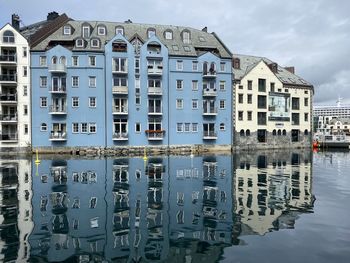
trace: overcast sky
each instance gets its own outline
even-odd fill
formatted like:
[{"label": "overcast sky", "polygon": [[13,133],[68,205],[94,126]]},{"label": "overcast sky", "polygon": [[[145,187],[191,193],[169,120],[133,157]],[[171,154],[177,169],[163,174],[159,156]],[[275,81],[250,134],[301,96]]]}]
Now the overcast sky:
[{"label": "overcast sky", "polygon": [[338,97],[343,97],[343,103],[350,103],[350,0],[344,0],[200,0],[130,0],[126,1],[110,0],[60,0],[56,1],[46,0],[0,0],[0,25],[10,22],[12,12],[20,15],[23,25],[27,25],[45,19],[48,12],[53,11],[64,13],[76,20],[96,20],[120,22],[130,19],[136,23],[150,23],[188,26],[199,29],[207,25],[209,33],[215,31],[233,53],[237,53],[261,56],[265,56],[283,66],[295,66],[296,74],[312,83],[315,88],[315,95],[314,100],[316,104],[335,104]]}]

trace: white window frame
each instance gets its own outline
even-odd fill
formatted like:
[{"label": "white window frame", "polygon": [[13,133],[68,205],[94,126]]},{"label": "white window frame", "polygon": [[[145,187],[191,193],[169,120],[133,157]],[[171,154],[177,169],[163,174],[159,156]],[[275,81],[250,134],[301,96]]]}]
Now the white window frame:
[{"label": "white window frame", "polygon": [[188,132],[186,133],[191,132],[191,123],[184,123],[184,132]]},{"label": "white window frame", "polygon": [[115,30],[116,36],[119,32],[121,35],[124,35],[124,28],[120,27],[116,27]]},{"label": "white window frame", "polygon": [[198,61],[193,61],[192,64],[192,71],[198,71],[199,67],[199,65]]},{"label": "white window frame", "polygon": [[103,26],[98,26],[98,31],[97,29],[98,35],[104,35],[102,36],[106,35],[106,28]]},{"label": "white window frame", "polygon": [[80,132],[85,134],[88,133],[88,123],[87,122],[83,122],[81,123],[80,124]]},{"label": "white window frame", "polygon": [[183,71],[183,67],[184,69],[183,64],[183,60],[177,60],[176,63],[176,70],[179,71]]},{"label": "white window frame", "polygon": [[66,35],[71,35],[71,27],[67,25],[65,26],[64,26],[63,30],[63,34]]},{"label": "white window frame", "polygon": [[95,38],[91,40],[91,47],[95,48],[99,48],[100,44],[99,40]]},{"label": "white window frame", "polygon": [[219,103],[219,109],[226,109],[226,101],[224,100],[220,100]]},{"label": "white window frame", "polygon": [[47,57],[45,56],[40,56],[39,59],[39,65],[42,66],[47,66]]},{"label": "white window frame", "polygon": [[168,30],[169,31],[165,31],[165,39],[170,40],[174,39],[173,38],[173,32]]},{"label": "white window frame", "polygon": [[199,106],[198,102],[198,99],[192,99],[192,109],[197,109],[199,108],[198,104]]},{"label": "white window frame", "polygon": [[96,88],[96,76],[89,76],[89,87],[92,88]]},{"label": "white window frame", "polygon": [[[83,26],[82,29],[82,36],[85,38],[89,38],[90,36],[90,27],[88,26]],[[87,36],[85,33],[85,29],[87,29]]]},{"label": "white window frame", "polygon": [[192,80],[192,90],[194,91],[198,91],[198,80]]},{"label": "white window frame", "polygon": [[76,39],[75,43],[76,47],[80,48],[84,47],[84,43],[83,39]]},{"label": "white window frame", "polygon": [[[183,80],[176,80],[176,90],[183,90]],[[180,86],[181,86],[179,89],[178,83],[182,83],[181,84]]]},{"label": "white window frame", "polygon": [[72,125],[72,133],[75,134],[79,133],[79,123],[73,122]]},{"label": "white window frame", "polygon": [[96,97],[89,97],[89,107],[92,108],[96,108],[97,106],[97,102]]},{"label": "white window frame", "polygon": [[89,66],[94,67],[96,66],[96,56],[89,56]]},{"label": "white window frame", "polygon": [[[72,97],[72,108],[78,108],[79,106],[79,97]],[[77,106],[74,106],[75,103],[77,103]]]},{"label": "white window frame", "polygon": [[192,123],[192,132],[198,132],[198,123]]},{"label": "white window frame", "polygon": [[45,123],[41,123],[40,127],[40,131],[45,132],[47,131],[47,124]]},{"label": "white window frame", "polygon": [[225,72],[226,70],[226,63],[224,62],[220,62],[220,72]]},{"label": "white window frame", "polygon": [[[78,88],[79,86],[79,76],[72,76],[72,88]],[[75,86],[75,81],[73,80],[77,80],[77,84]]]},{"label": "white window frame", "polygon": [[183,99],[176,99],[176,109],[183,109],[183,103],[184,105],[183,100]]},{"label": "white window frame", "polygon": [[226,82],[224,81],[220,81],[219,84],[219,90],[221,91],[225,91],[226,89]]},{"label": "white window frame", "polygon": [[[40,97],[40,107],[42,108],[46,108],[47,106],[47,97]],[[46,103],[43,103],[44,102]]]},{"label": "white window frame", "polygon": [[40,76],[40,87],[42,88],[46,88],[47,86],[47,76]]},{"label": "white window frame", "polygon": [[183,132],[183,123],[177,123],[176,126],[176,132],[180,132],[178,133]]},{"label": "white window frame", "polygon": [[[72,66],[79,66],[79,56],[72,56]],[[75,64],[75,60],[76,58],[76,62]]]},{"label": "white window frame", "polygon": [[151,37],[156,35],[156,30],[152,28],[151,28],[147,30],[147,34],[148,38],[152,38]]},{"label": "white window frame", "polygon": [[[97,132],[97,125],[94,121],[94,123],[89,123],[89,129],[88,127],[89,133],[96,134]],[[94,131],[91,131],[92,128],[94,128]]]},{"label": "white window frame", "polygon": [[226,130],[226,126],[225,123],[220,123],[219,128],[220,131],[225,131]]}]

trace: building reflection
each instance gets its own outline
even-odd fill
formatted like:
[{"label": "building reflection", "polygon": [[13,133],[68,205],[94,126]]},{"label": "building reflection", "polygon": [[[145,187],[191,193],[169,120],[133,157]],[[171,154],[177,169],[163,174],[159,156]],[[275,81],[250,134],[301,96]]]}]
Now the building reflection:
[{"label": "building reflection", "polygon": [[208,262],[219,261],[225,247],[242,244],[241,237],[248,235],[261,235],[283,228],[294,228],[295,221],[300,214],[312,212],[314,198],[312,194],[312,171],[310,153],[298,152],[277,152],[261,153],[257,152],[230,156],[181,156],[138,158],[95,159],[91,160],[79,159],[43,159],[37,170],[32,160],[1,161],[1,212],[0,216],[1,238],[1,260],[49,262],[146,262],[150,261],[163,262]]}]

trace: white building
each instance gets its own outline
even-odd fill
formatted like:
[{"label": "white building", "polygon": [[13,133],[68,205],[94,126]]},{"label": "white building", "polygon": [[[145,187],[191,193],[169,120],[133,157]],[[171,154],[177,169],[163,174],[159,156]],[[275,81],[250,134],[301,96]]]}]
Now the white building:
[{"label": "white building", "polygon": [[[0,29],[0,135],[0,150],[11,149],[18,150],[27,147],[31,143],[30,112],[30,61],[29,46],[27,41],[11,24],[7,24]],[[18,16],[13,15],[12,20],[19,26]]]}]

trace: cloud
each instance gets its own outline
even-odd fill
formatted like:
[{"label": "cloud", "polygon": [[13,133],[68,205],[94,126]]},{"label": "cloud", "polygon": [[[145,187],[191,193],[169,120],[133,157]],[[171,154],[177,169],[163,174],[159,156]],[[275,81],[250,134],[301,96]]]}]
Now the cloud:
[{"label": "cloud", "polygon": [[25,0],[10,1],[0,0],[1,15],[0,20],[1,25],[9,21],[11,13],[18,13],[25,25],[45,19],[47,13],[54,10],[60,13],[65,12],[75,20],[124,21],[130,18],[133,22],[181,25],[188,26],[200,29],[207,25],[209,31],[215,31],[229,48],[234,53],[248,54],[267,57],[283,66],[295,65],[297,74],[314,84],[316,93],[315,98],[315,103],[323,103],[327,101],[336,101],[339,95],[350,101],[350,64],[347,60],[350,56],[350,18],[348,14],[350,7],[350,0],[320,0],[316,1],[294,0],[255,0],[254,2],[238,0],[179,0],[175,1],[159,0],[137,0],[120,3],[114,0],[101,0],[97,1],[83,0],[67,0],[55,1],[33,0],[29,1]]}]

